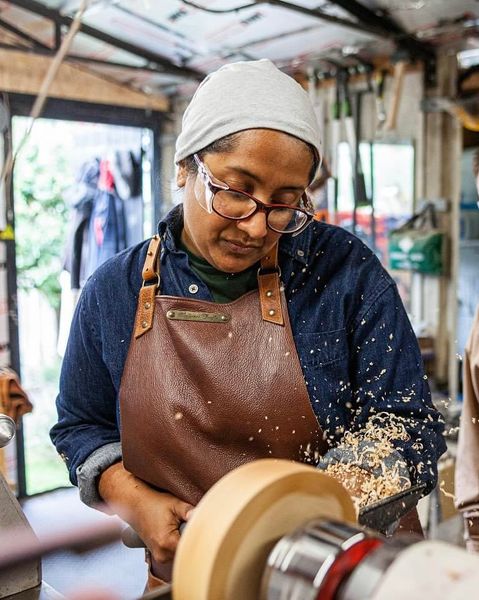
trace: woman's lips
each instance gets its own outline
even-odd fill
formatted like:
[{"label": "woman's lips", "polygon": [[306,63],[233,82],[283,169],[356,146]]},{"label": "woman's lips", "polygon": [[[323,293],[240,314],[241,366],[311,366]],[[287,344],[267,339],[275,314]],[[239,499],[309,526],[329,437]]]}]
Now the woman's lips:
[{"label": "woman's lips", "polygon": [[258,246],[241,244],[241,243],[228,240],[222,240],[230,252],[241,255],[247,255],[258,251]]}]

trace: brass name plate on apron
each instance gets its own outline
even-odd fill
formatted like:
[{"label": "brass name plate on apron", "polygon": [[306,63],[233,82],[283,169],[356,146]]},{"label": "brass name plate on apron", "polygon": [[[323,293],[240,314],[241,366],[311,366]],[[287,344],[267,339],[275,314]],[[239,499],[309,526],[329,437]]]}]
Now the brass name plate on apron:
[{"label": "brass name plate on apron", "polygon": [[198,311],[176,310],[168,310],[166,314],[167,318],[171,320],[196,321],[216,323],[225,323],[230,320],[230,316],[222,313],[211,313]]}]

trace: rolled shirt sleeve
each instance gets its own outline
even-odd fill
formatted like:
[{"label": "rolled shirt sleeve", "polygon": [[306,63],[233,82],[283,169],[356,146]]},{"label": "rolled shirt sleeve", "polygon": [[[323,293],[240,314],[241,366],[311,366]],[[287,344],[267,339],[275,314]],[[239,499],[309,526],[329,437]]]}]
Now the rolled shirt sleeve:
[{"label": "rolled shirt sleeve", "polygon": [[88,457],[84,463],[77,468],[76,473],[80,499],[87,505],[93,507],[103,502],[98,492],[98,478],[108,467],[122,460],[122,451],[120,442],[115,442],[101,447],[96,450]]}]

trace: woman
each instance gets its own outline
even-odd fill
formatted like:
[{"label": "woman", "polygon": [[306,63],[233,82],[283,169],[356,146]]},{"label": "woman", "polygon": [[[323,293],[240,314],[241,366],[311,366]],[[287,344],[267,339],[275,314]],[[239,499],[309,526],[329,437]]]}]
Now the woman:
[{"label": "woman", "polygon": [[[305,191],[315,176],[320,154],[318,125],[306,92],[267,60],[228,64],[202,82],[184,115],[183,128],[177,142],[178,185],[184,192],[183,202],[160,223],[157,238],[123,252],[100,267],[85,286],[75,316],[63,367],[57,404],[59,417],[51,436],[85,502],[120,505],[158,564],[172,559],[179,536],[178,528],[204,493],[222,475],[245,461],[272,456],[304,461],[353,473],[356,482],[378,475],[348,447],[346,432],[401,427],[383,460],[409,484],[424,481],[429,491],[436,483],[436,461],[443,451],[442,424],[430,401],[417,344],[393,282],[373,254],[358,239],[337,227],[313,221]],[[375,442],[367,436],[364,441],[369,451]]]}]

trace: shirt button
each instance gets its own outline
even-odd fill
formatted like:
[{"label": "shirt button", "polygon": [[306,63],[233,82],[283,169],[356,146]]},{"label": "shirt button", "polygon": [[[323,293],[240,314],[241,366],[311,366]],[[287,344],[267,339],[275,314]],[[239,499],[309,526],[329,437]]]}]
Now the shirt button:
[{"label": "shirt button", "polygon": [[297,255],[301,257],[305,256],[304,255],[304,251],[300,250],[297,250]]},{"label": "shirt button", "polygon": [[197,293],[199,288],[198,287],[196,284],[191,284],[188,289],[191,294],[195,294]]}]

